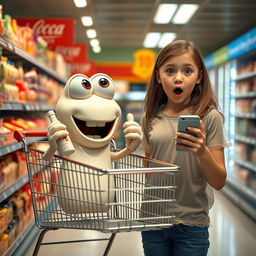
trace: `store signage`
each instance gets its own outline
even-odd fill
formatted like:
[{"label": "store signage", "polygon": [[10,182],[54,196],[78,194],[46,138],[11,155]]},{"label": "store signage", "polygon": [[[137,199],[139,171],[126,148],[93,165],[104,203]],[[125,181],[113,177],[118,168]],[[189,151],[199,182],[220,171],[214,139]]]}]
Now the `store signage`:
[{"label": "store signage", "polygon": [[228,51],[227,46],[225,46],[221,48],[214,53],[214,63],[216,66],[220,65],[224,63],[228,60]]},{"label": "store signage", "polygon": [[151,75],[154,66],[155,60],[156,52],[153,51],[148,49],[141,49],[134,52],[134,58],[135,60],[132,69],[132,73],[139,77],[143,79],[148,79]]},{"label": "store signage", "polygon": [[205,60],[206,68],[211,69],[224,63],[231,60],[243,55],[251,51],[256,49],[256,27],[249,31],[238,38],[234,40],[227,45],[223,47],[211,54],[207,56],[204,60]]},{"label": "store signage", "polygon": [[72,19],[60,19],[40,18],[16,18],[18,25],[23,26],[27,26],[31,28],[36,35],[43,37],[43,38],[48,44],[48,48],[54,51],[57,46],[62,45],[66,46],[71,45],[74,43],[74,20]]},{"label": "store signage", "polygon": [[256,28],[254,28],[247,33],[241,36],[235,40],[228,44],[228,53],[229,59],[233,59],[245,54],[246,53],[256,49]]},{"label": "store signage", "polygon": [[69,63],[83,63],[86,61],[87,57],[87,49],[86,45],[82,44],[74,44],[76,45],[64,46],[57,46],[55,50],[56,52],[61,54],[66,62]]},{"label": "store signage", "polygon": [[94,61],[86,61],[83,63],[72,63],[70,67],[70,75],[76,74],[78,73],[83,74],[89,77],[97,73],[97,70],[96,65]]}]

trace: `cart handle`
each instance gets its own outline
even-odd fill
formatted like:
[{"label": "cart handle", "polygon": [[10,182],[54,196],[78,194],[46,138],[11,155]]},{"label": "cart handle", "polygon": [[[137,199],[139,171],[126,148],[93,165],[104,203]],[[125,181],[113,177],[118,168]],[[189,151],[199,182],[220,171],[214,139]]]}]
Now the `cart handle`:
[{"label": "cart handle", "polygon": [[47,137],[47,131],[23,131],[15,130],[14,133],[14,138],[19,142],[20,142],[26,137]]}]

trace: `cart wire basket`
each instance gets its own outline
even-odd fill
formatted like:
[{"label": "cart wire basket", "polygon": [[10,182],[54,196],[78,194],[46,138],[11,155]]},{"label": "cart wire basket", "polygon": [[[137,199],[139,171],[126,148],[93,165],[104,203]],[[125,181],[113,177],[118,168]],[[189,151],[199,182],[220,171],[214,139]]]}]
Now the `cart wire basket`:
[{"label": "cart wire basket", "polygon": [[[179,168],[178,166],[168,163],[133,154],[118,160],[113,161],[112,165],[112,169],[101,169],[79,162],[74,161],[67,158],[55,155],[51,161],[42,160],[44,152],[28,145],[26,141],[25,137],[45,137],[47,132],[31,132],[23,133],[16,131],[14,135],[17,140],[23,144],[23,149],[25,152],[35,220],[37,227],[42,230],[39,236],[33,255],[37,255],[41,245],[89,241],[109,240],[103,255],[107,256],[115,237],[116,233],[121,232],[150,230],[171,227],[174,216],[175,202],[175,192],[177,188],[175,184],[175,175]],[[110,238],[66,241],[43,243],[43,238],[46,232],[50,230],[56,230],[61,228],[70,229],[85,229],[98,231],[111,234]]]}]

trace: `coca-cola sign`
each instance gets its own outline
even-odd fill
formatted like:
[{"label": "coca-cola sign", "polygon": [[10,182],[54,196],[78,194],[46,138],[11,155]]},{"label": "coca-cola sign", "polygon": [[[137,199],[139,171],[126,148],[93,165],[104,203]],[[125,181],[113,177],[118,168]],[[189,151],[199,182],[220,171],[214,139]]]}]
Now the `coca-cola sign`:
[{"label": "coca-cola sign", "polygon": [[60,19],[38,18],[17,18],[17,23],[21,26],[28,26],[32,29],[35,34],[43,37],[48,44],[48,48],[54,50],[55,50],[56,47],[60,45],[64,46],[71,45],[74,43],[74,20],[72,19]]},{"label": "coca-cola sign", "polygon": [[61,54],[66,62],[69,63],[76,63],[85,62],[87,58],[87,50],[86,45],[80,44],[74,44],[76,45],[64,46],[58,46],[55,51]]},{"label": "coca-cola sign", "polygon": [[77,73],[81,73],[87,75],[89,77],[97,73],[97,69],[96,65],[94,61],[87,61],[83,63],[73,63],[70,67],[70,75],[77,74]]}]

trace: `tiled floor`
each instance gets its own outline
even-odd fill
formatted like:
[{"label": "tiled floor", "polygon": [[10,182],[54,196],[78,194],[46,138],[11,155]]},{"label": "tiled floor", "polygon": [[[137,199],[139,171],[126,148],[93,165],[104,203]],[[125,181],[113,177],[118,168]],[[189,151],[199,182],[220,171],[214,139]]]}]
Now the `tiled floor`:
[{"label": "tiled floor", "polygon": [[[235,206],[224,196],[218,191],[215,196],[216,201],[210,213],[212,222],[212,226],[210,228],[210,239],[211,245],[209,251],[208,256],[252,256],[256,255],[256,224]],[[95,256],[103,255],[106,244],[106,242],[95,242],[72,244],[42,246],[39,253],[39,256]],[[128,233],[118,233],[108,256],[143,256],[143,251],[139,232],[132,232]],[[89,239],[99,237],[105,237],[105,235],[97,232],[87,231],[83,231],[63,230],[51,231],[46,234],[45,241],[50,241],[78,239]],[[32,248],[31,248],[25,256],[32,256]],[[34,248],[35,243],[31,246]]]}]

